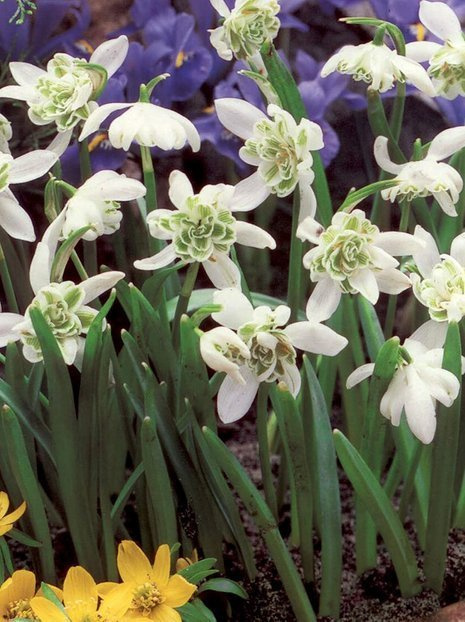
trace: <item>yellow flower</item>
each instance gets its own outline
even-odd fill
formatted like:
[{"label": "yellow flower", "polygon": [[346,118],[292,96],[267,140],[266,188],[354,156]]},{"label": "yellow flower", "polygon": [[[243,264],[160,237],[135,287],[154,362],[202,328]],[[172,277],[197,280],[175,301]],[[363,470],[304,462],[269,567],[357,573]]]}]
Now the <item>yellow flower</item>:
[{"label": "yellow flower", "polygon": [[32,620],[36,622],[40,622],[40,619],[36,616],[31,608],[30,603],[36,592],[36,579],[33,572],[26,570],[18,570],[0,586],[0,619],[3,621],[13,620],[17,618]]},{"label": "yellow flower", "polygon": [[2,536],[12,529],[14,522],[18,520],[24,513],[26,509],[26,503],[24,502],[14,511],[9,514],[7,514],[8,509],[10,504],[8,496],[6,492],[0,492],[0,536]]},{"label": "yellow flower", "polygon": [[170,576],[171,559],[169,546],[165,544],[158,548],[153,566],[140,548],[133,541],[124,541],[119,544],[117,562],[119,571],[124,584],[131,587],[132,601],[129,610],[124,617],[124,621],[146,622],[150,620],[157,622],[181,622],[181,615],[174,609],[187,603],[196,589],[196,587],[177,574]]},{"label": "yellow flower", "polygon": [[56,605],[48,599],[38,596],[31,600],[30,605],[35,615],[45,622],[96,622],[120,622],[124,614],[130,606],[132,597],[131,591],[123,585],[116,586],[99,605],[99,597],[95,581],[84,568],[78,566],[70,568],[64,580],[63,593],[63,601],[66,614]]}]

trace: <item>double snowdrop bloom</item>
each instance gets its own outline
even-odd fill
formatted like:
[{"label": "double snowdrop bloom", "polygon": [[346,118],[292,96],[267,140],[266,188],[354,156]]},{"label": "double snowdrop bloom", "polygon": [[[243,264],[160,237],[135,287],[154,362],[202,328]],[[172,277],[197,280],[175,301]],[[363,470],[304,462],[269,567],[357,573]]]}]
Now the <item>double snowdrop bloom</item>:
[{"label": "double snowdrop bloom", "polygon": [[12,136],[12,131],[11,124],[8,120],[4,115],[0,114],[0,152],[10,154],[10,151],[8,143]]},{"label": "double snowdrop bloom", "polygon": [[290,308],[281,304],[274,310],[266,306],[254,308],[244,294],[237,289],[229,288],[214,293],[214,303],[222,305],[222,311],[212,314],[213,319],[223,326],[204,333],[200,340],[201,354],[206,364],[213,369],[227,374],[220,387],[217,400],[218,415],[223,422],[228,423],[235,421],[246,415],[255,397],[261,382],[283,381],[295,397],[298,393],[302,384],[296,361],[296,348],[317,354],[336,355],[346,346],[347,340],[328,327],[320,324],[332,315],[335,309],[333,300],[321,295],[321,290],[313,293],[307,305],[307,321],[293,323],[285,327],[290,317]]},{"label": "double snowdrop bloom", "polygon": [[359,45],[347,45],[343,47],[326,62],[321,71],[322,78],[336,71],[353,76],[354,80],[368,83],[370,89],[383,93],[391,89],[396,82],[412,84],[421,91],[431,96],[435,95],[435,89],[425,70],[418,62],[400,55],[383,43],[379,44],[371,42]]},{"label": "double snowdrop bloom", "polygon": [[382,232],[366,218],[363,211],[356,209],[350,213],[338,212],[333,216],[331,225],[325,230],[314,218],[306,218],[297,228],[297,237],[317,245],[305,254],[303,261],[305,268],[310,270],[310,280],[318,282],[329,298],[334,299],[336,307],[343,293],[360,293],[375,305],[381,292],[397,294],[410,287],[410,279],[395,267],[399,265],[392,255],[411,255],[415,245],[422,246],[422,242],[418,241],[410,234],[398,232]]},{"label": "double snowdrop bloom", "polygon": [[[460,382],[453,373],[441,368],[444,352],[442,348],[430,348],[414,338],[405,339],[403,348],[406,352],[406,356],[400,358],[393,377],[380,403],[380,411],[383,416],[390,420],[393,425],[399,426],[402,412],[404,409],[408,425],[412,432],[422,443],[427,444],[433,440],[436,428],[436,400],[448,407],[452,405],[460,390]],[[347,378],[347,388],[351,388],[372,374],[374,369],[374,363],[362,365]]]},{"label": "double snowdrop bloom", "polygon": [[108,78],[113,75],[123,62],[126,56],[129,44],[126,36],[122,35],[116,39],[105,42],[98,47],[91,56],[89,61],[73,57],[64,53],[57,53],[48,63],[45,71],[31,64],[23,62],[11,62],[9,66],[11,73],[17,84],[0,88],[0,96],[25,101],[29,107],[28,114],[32,122],[38,125],[55,123],[58,131],[63,132],[71,129],[88,117],[91,111],[99,106],[93,101],[100,93]]},{"label": "double snowdrop bloom", "polygon": [[58,159],[58,154],[51,150],[34,150],[15,159],[8,153],[0,153],[0,225],[8,234],[17,239],[29,241],[35,241],[35,236],[33,224],[27,212],[22,208],[9,188],[10,184],[24,183],[39,178],[49,170]]},{"label": "double snowdrop bloom", "polygon": [[129,109],[110,123],[108,131],[108,140],[114,148],[128,150],[133,142],[145,147],[158,147],[163,150],[182,149],[187,142],[195,153],[200,149],[200,137],[193,123],[179,113],[148,102],[137,102],[135,103],[123,103],[105,104],[94,111],[89,117],[83,127],[79,140],[83,140],[92,133],[98,130],[102,122],[112,113],[124,109]]},{"label": "double snowdrop bloom", "polygon": [[411,201],[417,197],[433,196],[447,215],[452,216],[458,216],[455,207],[463,187],[463,181],[459,173],[450,165],[440,161],[450,156],[465,146],[465,127],[460,127],[446,129],[437,135],[432,141],[423,159],[402,164],[396,164],[389,158],[387,138],[380,136],[375,140],[374,149],[375,158],[379,166],[387,172],[395,175],[394,179],[398,184],[381,192],[383,198],[392,202],[396,200],[404,200]]},{"label": "double snowdrop bloom", "polygon": [[416,332],[420,334],[423,342],[427,342],[431,347],[443,344],[446,336],[448,322],[459,322],[465,315],[465,234],[460,234],[452,242],[449,254],[440,254],[433,237],[418,224],[413,235],[424,243],[423,248],[416,248],[412,255],[417,267],[417,272],[410,274],[413,291],[416,297],[428,310],[431,319],[419,327]]},{"label": "double snowdrop bloom", "polygon": [[210,41],[220,57],[228,61],[234,56],[238,59],[250,59],[258,54],[262,45],[266,42],[271,42],[278,34],[280,22],[276,15],[281,11],[277,0],[236,0],[234,7],[231,11],[224,0],[210,0],[211,4],[223,19],[221,26],[210,31]]},{"label": "double snowdrop bloom", "polygon": [[158,209],[148,214],[147,221],[151,235],[158,239],[171,241],[164,249],[152,257],[136,261],[135,267],[144,270],[153,270],[161,268],[178,259],[186,263],[201,262],[212,283],[218,288],[231,287],[240,287],[240,272],[228,255],[230,248],[235,242],[257,248],[276,248],[275,240],[266,232],[257,226],[235,219],[232,212],[240,210],[235,204],[234,187],[226,184],[206,185],[198,194],[194,194],[192,186],[186,175],[180,171],[173,171],[169,178],[169,196],[177,210]]},{"label": "double snowdrop bloom", "polygon": [[111,271],[91,277],[76,285],[71,281],[51,282],[51,275],[54,258],[65,215],[63,211],[46,231],[42,240],[37,246],[30,268],[30,280],[32,289],[35,295],[24,316],[14,313],[0,313],[0,348],[11,341],[20,340],[23,346],[23,355],[30,362],[40,362],[43,357],[40,343],[30,318],[30,308],[39,309],[56,339],[66,364],[73,364],[82,354],[85,342],[82,336],[86,334],[98,311],[87,304],[112,287],[125,275],[121,272]]},{"label": "double snowdrop bloom", "polygon": [[316,210],[316,199],[311,186],[314,178],[312,152],[323,148],[323,134],[319,125],[304,118],[298,124],[289,113],[276,105],[270,104],[267,110],[270,119],[259,109],[245,101],[232,98],[225,98],[214,101],[219,120],[229,131],[245,140],[245,144],[239,151],[240,158],[248,164],[258,167],[256,172],[236,185],[235,200],[240,204],[247,205],[249,209],[260,204],[272,193],[282,197],[290,195],[298,184],[301,195],[301,218],[307,215],[313,216]]},{"label": "double snowdrop bloom", "polygon": [[431,41],[419,41],[406,44],[406,52],[408,57],[420,62],[429,61],[428,73],[431,77],[437,94],[449,99],[453,99],[460,95],[465,96],[465,41],[459,19],[450,6],[441,2],[430,2],[426,0],[421,0],[419,11],[419,17],[423,25],[434,35],[443,42],[442,44]]},{"label": "double snowdrop bloom", "polygon": [[68,201],[64,209],[66,214],[62,232],[66,238],[80,228],[87,226],[93,227],[82,238],[91,241],[104,234],[111,234],[119,229],[122,217],[120,201],[127,201],[143,197],[146,193],[146,187],[140,182],[113,171],[105,170],[97,173],[88,179],[83,185],[78,188],[73,196]]}]

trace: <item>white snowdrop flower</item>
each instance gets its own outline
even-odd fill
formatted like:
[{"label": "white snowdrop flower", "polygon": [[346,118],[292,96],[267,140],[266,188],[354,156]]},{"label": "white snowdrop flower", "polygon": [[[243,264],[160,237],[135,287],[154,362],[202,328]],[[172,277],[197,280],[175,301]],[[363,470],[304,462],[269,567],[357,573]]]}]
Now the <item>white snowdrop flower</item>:
[{"label": "white snowdrop flower", "polygon": [[33,224],[28,214],[20,205],[9,187],[11,185],[29,182],[42,176],[51,168],[58,158],[58,154],[50,149],[32,151],[15,159],[8,153],[0,153],[0,226],[11,236],[17,239],[29,241],[35,241],[35,236]]},{"label": "white snowdrop flower", "polygon": [[118,110],[129,109],[110,123],[108,131],[108,138],[112,146],[118,149],[122,148],[127,151],[133,141],[142,146],[149,147],[158,147],[163,150],[182,149],[187,142],[194,152],[200,150],[200,137],[193,123],[179,113],[148,102],[138,102],[134,103],[123,103],[105,104],[94,111],[89,117],[85,123],[79,138],[81,141],[92,133],[98,130],[102,122],[111,114]]},{"label": "white snowdrop flower", "polygon": [[[307,305],[307,321],[293,323],[285,327],[290,317],[290,308],[282,304],[273,310],[266,306],[254,308],[244,294],[234,287],[215,292],[214,303],[222,305],[222,311],[212,314],[213,319],[224,327],[224,332],[219,333],[217,328],[205,333],[201,338],[201,352],[205,362],[213,368],[228,373],[219,389],[217,405],[219,418],[226,423],[233,422],[246,415],[255,397],[261,382],[284,382],[294,397],[299,393],[301,382],[300,374],[296,362],[296,348],[315,353],[333,356],[340,352],[347,343],[346,339],[320,323],[330,317],[334,310],[333,301],[319,297],[318,293]],[[231,335],[235,335],[246,345],[243,349]],[[213,344],[217,344],[218,353],[212,352]]]},{"label": "white snowdrop flower", "polygon": [[128,201],[142,197],[146,194],[146,188],[141,182],[127,177],[114,171],[104,170],[95,174],[84,183],[67,202],[64,209],[66,213],[62,231],[63,235],[67,237],[80,228],[91,225],[93,227],[82,238],[91,241],[104,234],[111,234],[119,229],[122,217],[120,201]]},{"label": "white snowdrop flower", "polygon": [[444,43],[433,42],[435,41],[418,41],[406,44],[406,52],[408,57],[419,62],[429,61],[428,73],[431,77],[437,94],[451,100],[460,95],[465,96],[465,41],[459,19],[451,7],[447,4],[440,2],[430,2],[426,0],[420,1],[419,16],[421,23],[434,35]]},{"label": "white snowdrop flower", "polygon": [[288,112],[273,104],[268,105],[268,118],[262,111],[246,101],[232,98],[215,99],[215,107],[219,120],[229,131],[245,140],[245,144],[240,150],[239,155],[244,162],[257,167],[257,171],[236,185],[235,198],[238,205],[243,205],[242,210],[251,209],[260,204],[271,194],[283,197],[290,195],[298,184],[301,197],[301,220],[307,215],[314,216],[316,209],[316,199],[311,186],[314,178],[312,152],[323,148],[323,134],[319,125],[304,118],[298,124]]},{"label": "white snowdrop flower", "polygon": [[6,345],[8,342],[20,340],[23,346],[23,354],[29,362],[39,362],[43,357],[39,341],[30,318],[30,309],[35,308],[39,309],[56,339],[66,364],[73,364],[82,353],[85,341],[82,335],[86,334],[97,312],[87,304],[112,287],[125,275],[121,272],[111,271],[91,277],[78,284],[69,281],[59,282],[51,282],[51,269],[64,219],[63,211],[54,222],[49,226],[42,239],[38,244],[30,268],[30,282],[35,295],[24,316],[12,313],[0,313],[0,346]]},{"label": "white snowdrop flower", "polygon": [[4,115],[0,114],[0,152],[10,154],[10,151],[8,143],[12,136],[12,131],[11,124],[8,120]]},{"label": "white snowdrop flower", "polygon": [[125,59],[129,45],[127,37],[123,35],[116,39],[105,42],[96,49],[88,61],[58,52],[48,63],[45,71],[31,64],[23,62],[11,62],[9,66],[17,85],[7,86],[0,89],[0,96],[25,101],[29,108],[28,113],[32,122],[38,125],[55,124],[59,132],[69,131],[88,116],[98,106],[94,99],[99,95],[108,78],[116,72]]},{"label": "white snowdrop flower", "polygon": [[375,158],[380,168],[394,175],[398,184],[394,186],[381,191],[382,197],[392,202],[405,199],[410,201],[417,197],[433,196],[447,215],[452,216],[457,216],[455,206],[463,187],[463,181],[459,173],[450,165],[440,161],[452,155],[465,146],[465,127],[460,127],[446,129],[440,133],[432,140],[425,157],[421,160],[408,162],[404,164],[396,164],[390,159],[388,151],[388,139],[382,136],[376,138],[374,146]]},{"label": "white snowdrop flower", "polygon": [[370,89],[383,93],[391,89],[396,82],[412,84],[421,91],[431,96],[435,96],[435,89],[425,70],[419,63],[409,58],[399,55],[396,50],[390,49],[387,45],[370,42],[359,45],[348,45],[344,46],[326,62],[321,71],[322,78],[336,71],[353,76],[354,80],[367,82]]},{"label": "white snowdrop flower", "polygon": [[221,26],[210,31],[210,41],[220,57],[228,61],[234,58],[246,60],[258,55],[262,46],[265,42],[271,42],[278,34],[280,23],[277,15],[281,9],[277,0],[236,0],[234,7],[231,11],[224,0],[210,0],[213,7],[223,19]]},{"label": "white snowdrop flower", "polygon": [[229,250],[235,242],[256,248],[275,248],[275,241],[266,231],[254,225],[235,219],[233,212],[237,211],[233,186],[222,184],[205,186],[198,194],[194,194],[192,186],[186,175],[180,171],[173,171],[169,178],[169,196],[177,210],[158,209],[148,214],[147,221],[151,235],[156,238],[171,241],[164,249],[152,257],[136,261],[135,267],[144,270],[153,270],[161,268],[178,259],[186,263],[201,262],[213,285],[220,289],[227,287],[240,287],[240,274],[238,268],[229,257]]},{"label": "white snowdrop flower", "polygon": [[[436,400],[449,408],[458,396],[460,389],[460,382],[453,373],[441,368],[444,352],[442,348],[430,348],[419,341],[413,335],[402,344],[408,356],[400,358],[393,377],[381,400],[380,411],[383,416],[390,420],[393,425],[399,426],[402,412],[405,412],[407,422],[413,434],[424,444],[429,444],[433,440],[436,428]],[[374,364],[370,363],[362,366],[355,370],[347,379],[347,388],[351,388],[372,374],[374,369]]]},{"label": "white snowdrop flower", "polygon": [[375,305],[381,292],[397,294],[410,287],[410,279],[397,269],[398,262],[392,255],[411,255],[415,245],[422,247],[422,243],[409,234],[398,232],[382,232],[367,219],[363,211],[356,209],[351,212],[338,212],[333,216],[331,224],[326,230],[312,218],[306,218],[297,228],[297,237],[317,245],[305,254],[303,261],[305,268],[310,270],[310,280],[320,282],[328,297],[335,297],[338,303],[342,293],[360,293]]}]

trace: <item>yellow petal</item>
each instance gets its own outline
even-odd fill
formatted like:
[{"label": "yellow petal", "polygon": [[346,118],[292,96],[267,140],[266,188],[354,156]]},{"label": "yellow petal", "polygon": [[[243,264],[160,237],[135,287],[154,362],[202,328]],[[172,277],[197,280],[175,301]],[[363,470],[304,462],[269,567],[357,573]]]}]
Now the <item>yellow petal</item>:
[{"label": "yellow petal", "polygon": [[157,585],[162,592],[168,582],[170,575],[171,561],[170,548],[168,544],[164,544],[158,547],[153,568],[153,580]]},{"label": "yellow petal", "polygon": [[106,596],[109,592],[119,585],[118,583],[114,582],[102,582],[97,585],[97,589],[98,593],[102,598]]},{"label": "yellow petal", "polygon": [[155,608],[151,614],[150,619],[155,622],[182,622],[182,619],[179,613],[170,607],[163,604]]},{"label": "yellow petal", "polygon": [[163,591],[165,598],[164,604],[170,607],[179,607],[185,604],[191,597],[196,590],[196,586],[190,583],[180,575],[174,574],[169,580],[168,584]]},{"label": "yellow petal", "polygon": [[23,515],[26,510],[27,505],[24,501],[18,508],[9,514],[8,515],[4,515],[0,522],[3,523],[9,523],[11,524],[15,522]]},{"label": "yellow petal", "polygon": [[74,608],[78,603],[80,607],[84,607],[87,613],[95,613],[97,610],[98,596],[96,584],[94,580],[88,572],[80,566],[76,566],[69,569],[64,581],[63,590],[63,594],[65,606]]},{"label": "yellow petal", "polygon": [[118,549],[117,564],[121,577],[124,582],[132,582],[138,585],[153,580],[152,575],[153,575],[152,568],[149,561],[143,552],[134,542],[126,540],[120,543]]},{"label": "yellow petal", "polygon": [[128,610],[131,604],[133,596],[133,585],[129,583],[123,583],[115,587],[107,593],[102,602],[99,609],[102,618],[116,619],[120,620]]},{"label": "yellow petal", "polygon": [[9,498],[6,492],[0,491],[0,518],[1,520],[6,513],[8,509],[9,505]]},{"label": "yellow petal", "polygon": [[[48,588],[52,590],[52,591],[58,599],[62,602],[63,602],[63,591],[60,589],[50,584],[46,584]],[[41,587],[37,592],[37,596],[44,596],[42,589]]]},{"label": "yellow petal", "polygon": [[43,597],[34,597],[30,602],[31,607],[37,617],[44,622],[68,622],[67,618],[52,602],[47,599]]},{"label": "yellow petal", "polygon": [[11,600],[30,600],[35,595],[36,587],[36,578],[33,572],[24,569],[13,572],[12,578],[12,582],[10,587],[10,591],[12,596]]},{"label": "yellow petal", "polygon": [[8,532],[13,528],[13,524],[2,525],[0,521],[0,537],[4,535]]}]

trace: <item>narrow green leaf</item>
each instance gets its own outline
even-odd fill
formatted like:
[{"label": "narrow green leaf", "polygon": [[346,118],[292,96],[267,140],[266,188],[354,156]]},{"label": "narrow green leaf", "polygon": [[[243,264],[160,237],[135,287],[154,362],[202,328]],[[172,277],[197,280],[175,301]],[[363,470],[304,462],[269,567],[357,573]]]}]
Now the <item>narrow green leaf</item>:
[{"label": "narrow green leaf", "polygon": [[199,594],[206,591],[214,591],[223,593],[228,594],[232,594],[246,600],[248,599],[248,595],[245,589],[241,585],[236,582],[226,578],[214,578],[207,581],[200,586],[197,593]]}]

